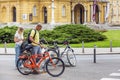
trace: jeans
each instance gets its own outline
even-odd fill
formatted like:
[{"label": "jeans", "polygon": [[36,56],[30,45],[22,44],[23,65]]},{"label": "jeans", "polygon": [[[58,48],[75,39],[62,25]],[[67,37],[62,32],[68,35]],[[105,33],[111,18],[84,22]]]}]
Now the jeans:
[{"label": "jeans", "polygon": [[[33,46],[33,49],[32,54],[40,54],[41,52],[41,47],[39,46]],[[36,61],[37,62],[40,60],[37,58]]]},{"label": "jeans", "polygon": [[41,47],[39,46],[33,46],[33,50],[32,54],[40,54],[41,52]]},{"label": "jeans", "polygon": [[19,58],[20,52],[21,54],[21,48],[20,50],[21,45],[19,44],[15,44],[15,53],[16,51],[15,58],[15,66],[17,66],[17,62]]}]

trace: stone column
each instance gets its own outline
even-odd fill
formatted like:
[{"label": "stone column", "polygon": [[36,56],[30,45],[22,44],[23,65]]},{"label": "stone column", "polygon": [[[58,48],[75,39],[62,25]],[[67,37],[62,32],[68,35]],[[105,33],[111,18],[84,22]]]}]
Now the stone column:
[{"label": "stone column", "polygon": [[72,10],[72,24],[76,23],[74,21],[74,10]]},{"label": "stone column", "polygon": [[104,13],[105,11],[104,15],[105,13],[104,18],[104,22],[106,22],[106,18],[107,10],[107,6],[104,6]]},{"label": "stone column", "polygon": [[117,18],[117,24],[119,21],[119,3],[117,1],[116,5],[117,3],[117,16],[116,14]]},{"label": "stone column", "polygon": [[109,11],[110,9],[109,10],[110,3],[107,3],[106,9],[106,13],[105,20],[107,24],[108,22]]},{"label": "stone column", "polygon": [[86,10],[84,10],[84,24],[86,24]]},{"label": "stone column", "polygon": [[91,22],[93,22],[93,5],[89,6],[91,7]]},{"label": "stone column", "polygon": [[54,0],[52,0],[51,8],[52,10],[52,15],[50,16],[52,16],[51,20],[51,24],[54,24],[55,23],[54,18],[54,8],[55,8],[54,4]]},{"label": "stone column", "polygon": [[99,23],[101,23],[101,20],[100,22],[101,19],[100,20],[101,17],[101,11],[99,9]]}]

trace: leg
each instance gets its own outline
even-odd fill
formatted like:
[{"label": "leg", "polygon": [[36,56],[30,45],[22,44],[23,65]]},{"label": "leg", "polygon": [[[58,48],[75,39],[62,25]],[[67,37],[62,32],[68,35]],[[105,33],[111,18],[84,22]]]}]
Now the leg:
[{"label": "leg", "polygon": [[[33,46],[33,52],[31,53],[36,54],[40,53],[40,47],[38,46]],[[38,74],[39,72],[39,71],[35,69],[35,71],[34,69],[32,73],[34,74]],[[40,60],[36,58],[35,61],[36,63]]]},{"label": "leg", "polygon": [[15,58],[15,65],[17,65],[17,63],[20,53],[20,45],[16,44],[15,47],[15,53],[16,51]]}]

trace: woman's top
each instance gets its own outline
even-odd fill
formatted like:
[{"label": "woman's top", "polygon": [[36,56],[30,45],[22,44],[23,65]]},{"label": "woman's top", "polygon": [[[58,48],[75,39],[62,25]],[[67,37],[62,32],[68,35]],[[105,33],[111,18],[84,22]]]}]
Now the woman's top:
[{"label": "woman's top", "polygon": [[19,40],[21,40],[14,43],[17,44],[21,45],[23,41],[24,37],[23,38],[23,34],[24,33],[20,34],[19,34],[17,30],[14,37],[18,39]]}]

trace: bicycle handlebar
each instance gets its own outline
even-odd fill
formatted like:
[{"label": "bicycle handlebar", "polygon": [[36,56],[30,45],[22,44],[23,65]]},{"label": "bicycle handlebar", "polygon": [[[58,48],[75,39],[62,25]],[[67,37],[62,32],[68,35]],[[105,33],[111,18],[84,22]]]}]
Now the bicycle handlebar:
[{"label": "bicycle handlebar", "polygon": [[56,40],[52,40],[54,41],[50,43],[54,44],[51,46],[47,41],[45,38],[40,39],[40,43],[43,44],[47,44],[47,47],[51,48],[55,46],[59,46],[56,44],[60,44],[67,45],[69,44],[69,40],[70,40],[74,37],[70,37],[64,40],[65,41],[60,42]]}]

